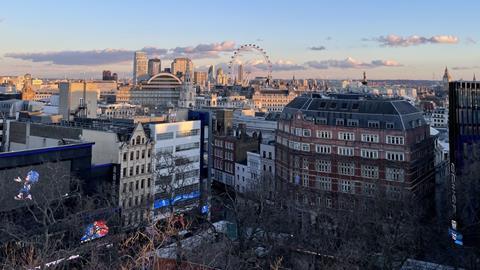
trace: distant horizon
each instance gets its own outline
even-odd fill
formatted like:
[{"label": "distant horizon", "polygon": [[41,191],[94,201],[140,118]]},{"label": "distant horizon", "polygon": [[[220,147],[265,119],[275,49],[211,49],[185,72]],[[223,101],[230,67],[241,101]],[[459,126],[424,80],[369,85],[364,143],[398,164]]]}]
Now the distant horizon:
[{"label": "distant horizon", "polygon": [[[63,77],[82,78],[84,74],[101,74],[102,69],[118,73],[122,77],[132,77],[133,51],[144,50],[151,58],[160,57],[164,68],[174,57],[188,57],[192,59],[196,67],[201,69],[213,64],[227,67],[233,52],[243,44],[257,44],[269,56],[273,77],[286,79],[293,77],[330,79],[335,78],[357,79],[365,69],[371,78],[379,79],[440,80],[447,65],[453,78],[473,78],[473,74],[480,74],[480,38],[477,27],[480,23],[470,22],[477,18],[475,11],[480,8],[480,2],[464,1],[455,1],[455,9],[463,12],[451,12],[451,1],[442,0],[411,3],[374,0],[365,2],[349,1],[330,2],[299,0],[293,6],[291,1],[283,0],[276,1],[274,5],[266,1],[244,1],[235,6],[219,0],[205,1],[159,2],[141,1],[94,1],[90,0],[62,2],[51,0],[39,1],[6,1],[0,14],[0,33],[7,42],[0,43],[0,74],[19,75],[29,73],[36,77]],[[251,59],[242,59],[256,72],[266,72],[268,65],[263,58],[254,54]],[[151,10],[159,10],[158,16],[152,17]],[[469,18],[470,23],[465,23],[464,18]],[[170,9],[174,12],[161,12]]]}]

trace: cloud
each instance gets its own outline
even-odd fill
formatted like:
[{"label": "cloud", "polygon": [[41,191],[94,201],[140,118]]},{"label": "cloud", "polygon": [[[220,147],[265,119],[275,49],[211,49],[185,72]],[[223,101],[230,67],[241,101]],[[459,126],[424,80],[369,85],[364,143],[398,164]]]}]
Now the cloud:
[{"label": "cloud", "polygon": [[480,69],[480,66],[478,65],[474,65],[476,66],[458,66],[452,67],[452,70],[465,70]]},{"label": "cloud", "polygon": [[272,62],[272,71],[286,71],[305,70],[306,68],[306,67],[302,65],[300,65],[288,60],[277,60],[279,61]]},{"label": "cloud", "polygon": [[326,50],[326,47],[324,46],[311,46],[313,47],[309,47],[309,49],[315,51],[319,51]]},{"label": "cloud", "polygon": [[381,46],[392,47],[404,47],[420,45],[427,44],[455,44],[459,41],[458,37],[451,35],[438,35],[430,37],[427,37],[415,35],[404,37],[392,34],[378,37],[371,39],[361,39],[364,41],[368,40],[369,41],[374,41],[379,42]]},{"label": "cloud", "polygon": [[467,37],[465,41],[467,45],[468,44],[475,44],[478,42],[476,40],[471,37]]},{"label": "cloud", "polygon": [[[133,60],[134,50],[118,49],[105,49],[103,50],[71,51],[39,52],[37,53],[6,53],[5,57],[24,60],[34,62],[47,62],[58,65],[102,65],[119,63]],[[226,41],[219,43],[203,44],[187,47],[177,47],[172,49],[168,49],[153,47],[145,47],[140,50],[145,52],[150,56],[156,56],[165,59],[172,59],[178,57],[188,57],[193,59],[218,58],[220,53],[233,51],[235,44],[233,41]]]},{"label": "cloud", "polygon": [[327,39],[325,40],[329,40],[328,41],[333,39],[331,38],[333,37],[329,36],[325,38]]},{"label": "cloud", "polygon": [[5,19],[4,18],[0,18],[0,23],[4,22]]},{"label": "cloud", "polygon": [[366,68],[387,67],[398,67],[402,65],[397,62],[393,60],[373,60],[370,62],[365,62],[359,61],[351,57],[349,57],[343,60],[334,60],[310,61],[305,63],[305,65],[311,68],[318,69],[341,68],[339,69]]}]

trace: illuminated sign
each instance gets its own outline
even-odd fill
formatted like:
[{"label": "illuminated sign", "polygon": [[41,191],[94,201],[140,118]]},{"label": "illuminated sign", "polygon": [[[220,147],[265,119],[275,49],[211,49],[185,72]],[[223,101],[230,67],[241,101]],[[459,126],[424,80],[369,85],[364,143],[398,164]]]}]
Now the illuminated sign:
[{"label": "illuminated sign", "polygon": [[193,192],[186,194],[181,194],[174,197],[170,199],[167,199],[155,200],[154,205],[154,209],[162,208],[167,206],[174,205],[175,203],[191,199],[199,198],[200,196],[200,192],[198,191],[193,191]]},{"label": "illuminated sign", "polygon": [[85,232],[81,239],[81,243],[93,240],[99,238],[101,238],[107,235],[109,231],[109,228],[104,220],[97,220],[90,224],[88,224],[87,229],[86,227]]}]

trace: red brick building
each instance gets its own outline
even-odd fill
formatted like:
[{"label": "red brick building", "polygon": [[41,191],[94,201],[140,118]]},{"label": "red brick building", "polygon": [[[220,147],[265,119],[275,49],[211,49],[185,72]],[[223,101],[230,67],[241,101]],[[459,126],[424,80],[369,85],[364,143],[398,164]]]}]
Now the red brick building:
[{"label": "red brick building", "polygon": [[276,176],[285,189],[294,192],[297,199],[305,204],[334,209],[347,209],[359,199],[373,197],[379,194],[393,200],[410,195],[422,198],[434,194],[434,142],[421,112],[405,100],[371,98],[359,95],[336,95],[327,97],[314,94],[296,98],[285,107],[278,122],[276,142]]}]

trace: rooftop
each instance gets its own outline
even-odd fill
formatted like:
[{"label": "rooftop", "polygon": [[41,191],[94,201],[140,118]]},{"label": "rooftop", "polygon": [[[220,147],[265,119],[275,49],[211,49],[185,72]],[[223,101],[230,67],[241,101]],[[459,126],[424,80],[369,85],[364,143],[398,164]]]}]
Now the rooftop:
[{"label": "rooftop", "polygon": [[395,124],[392,129],[399,129],[403,130],[413,128],[422,125],[426,125],[422,113],[406,100],[398,98],[387,99],[372,95],[354,94],[334,94],[328,95],[311,94],[302,96],[296,98],[286,105],[279,119],[290,120],[296,112],[300,111],[303,113],[304,119],[314,121],[321,118],[327,119],[327,124],[334,125],[336,119],[341,118],[350,120],[359,120],[356,126],[363,127],[368,127],[368,122],[379,122],[378,128],[384,128],[387,122]]}]

